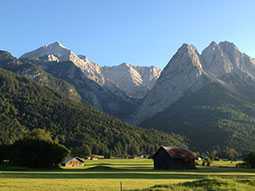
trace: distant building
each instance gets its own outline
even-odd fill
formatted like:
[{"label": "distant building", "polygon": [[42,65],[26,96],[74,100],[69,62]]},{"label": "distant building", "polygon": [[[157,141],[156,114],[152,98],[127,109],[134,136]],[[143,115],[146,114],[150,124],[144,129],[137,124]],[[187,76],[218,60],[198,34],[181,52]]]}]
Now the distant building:
[{"label": "distant building", "polygon": [[65,159],[62,163],[63,166],[68,167],[78,167],[83,166],[83,165],[85,161],[85,159],[77,157],[72,157],[74,158],[69,158]]},{"label": "distant building", "polygon": [[195,168],[195,161],[196,157],[194,153],[187,149],[174,147],[169,147],[161,146],[158,150],[152,157],[154,161],[154,169],[162,170],[173,169],[191,169]]}]

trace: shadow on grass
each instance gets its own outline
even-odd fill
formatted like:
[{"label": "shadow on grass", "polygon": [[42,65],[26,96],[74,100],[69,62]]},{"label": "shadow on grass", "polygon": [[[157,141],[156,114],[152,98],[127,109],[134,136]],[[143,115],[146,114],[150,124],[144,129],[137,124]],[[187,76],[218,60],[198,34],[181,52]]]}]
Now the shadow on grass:
[{"label": "shadow on grass", "polygon": [[[90,179],[197,179],[206,177],[210,176],[211,177],[238,178],[255,178],[255,170],[253,169],[224,168],[207,167],[199,168],[191,170],[169,170],[163,171],[153,170],[152,168],[136,167],[137,166],[126,168],[119,168],[105,165],[107,163],[102,163],[101,165],[97,165],[86,169],[85,168],[77,169],[63,169],[59,168],[55,169],[34,169],[20,168],[18,169],[13,167],[9,169],[0,169],[0,178],[20,178],[43,179],[79,179],[83,178]],[[244,174],[246,173],[252,173],[250,174]]]},{"label": "shadow on grass", "polygon": [[117,173],[103,173],[105,172],[99,173],[96,172],[92,173],[42,173],[44,172],[37,173],[21,172],[18,172],[14,173],[8,173],[0,174],[0,178],[19,178],[40,179],[90,179],[195,179],[205,177],[202,175],[197,175],[177,174],[171,174],[163,173],[159,174],[149,173],[123,173],[125,172]]},{"label": "shadow on grass", "polygon": [[130,191],[178,191],[189,191],[193,190],[206,191],[224,191],[231,190],[235,191],[239,190],[246,191],[254,190],[255,180],[248,180],[240,181],[215,178],[214,179],[208,178],[192,181],[176,184],[167,184],[155,185],[148,188],[143,189],[129,190]]}]

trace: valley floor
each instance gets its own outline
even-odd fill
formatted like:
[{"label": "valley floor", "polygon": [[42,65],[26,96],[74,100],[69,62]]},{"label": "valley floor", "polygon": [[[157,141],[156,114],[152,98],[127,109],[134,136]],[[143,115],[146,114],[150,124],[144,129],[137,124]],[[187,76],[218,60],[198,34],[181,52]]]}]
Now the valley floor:
[{"label": "valley floor", "polygon": [[[87,161],[85,167],[73,169],[64,169],[48,171],[38,171],[20,170],[0,171],[0,191],[72,191],[119,191],[122,183],[123,190],[133,190],[137,189],[154,190],[175,190],[172,186],[180,183],[184,183],[203,179],[205,181],[200,184],[205,184],[205,182],[210,181],[210,184],[221,185],[218,181],[226,181],[232,185],[224,184],[226,187],[231,186],[236,190],[251,190],[251,188],[255,188],[255,170],[247,169],[241,169],[235,168],[235,164],[228,161],[214,161],[211,167],[199,167],[195,170],[177,171],[157,171],[153,170],[153,165],[151,160],[147,159],[114,159],[108,160]],[[145,189],[155,185],[165,185],[155,188]],[[181,187],[176,186],[176,190],[182,190]],[[196,182],[194,183],[190,183],[193,187]],[[196,189],[192,187],[191,191]]]}]

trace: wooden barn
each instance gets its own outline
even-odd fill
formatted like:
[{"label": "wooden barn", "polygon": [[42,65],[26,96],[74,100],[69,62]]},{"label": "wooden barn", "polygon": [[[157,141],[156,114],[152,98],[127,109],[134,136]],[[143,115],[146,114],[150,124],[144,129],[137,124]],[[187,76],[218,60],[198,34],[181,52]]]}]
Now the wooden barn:
[{"label": "wooden barn", "polygon": [[78,157],[74,157],[72,158],[68,158],[63,161],[62,165],[66,167],[79,167],[83,165],[85,161],[86,160]]},{"label": "wooden barn", "polygon": [[161,146],[158,150],[153,156],[154,164],[154,169],[160,170],[175,169],[191,169],[195,168],[195,161],[196,157],[194,153],[187,149],[182,148],[172,147]]}]

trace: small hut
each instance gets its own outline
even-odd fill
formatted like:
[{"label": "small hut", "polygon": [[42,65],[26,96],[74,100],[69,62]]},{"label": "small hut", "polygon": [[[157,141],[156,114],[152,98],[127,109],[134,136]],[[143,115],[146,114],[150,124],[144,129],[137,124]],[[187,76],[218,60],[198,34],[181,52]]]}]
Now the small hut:
[{"label": "small hut", "polygon": [[161,146],[158,150],[152,157],[154,161],[154,169],[160,170],[177,169],[191,169],[195,168],[195,161],[196,157],[194,153],[187,149],[175,147],[171,147]]},{"label": "small hut", "polygon": [[63,166],[68,167],[79,167],[83,165],[85,161],[85,159],[78,157],[74,157],[72,158],[68,158],[63,161]]}]

